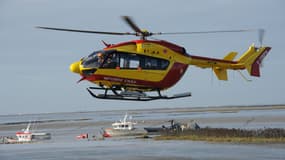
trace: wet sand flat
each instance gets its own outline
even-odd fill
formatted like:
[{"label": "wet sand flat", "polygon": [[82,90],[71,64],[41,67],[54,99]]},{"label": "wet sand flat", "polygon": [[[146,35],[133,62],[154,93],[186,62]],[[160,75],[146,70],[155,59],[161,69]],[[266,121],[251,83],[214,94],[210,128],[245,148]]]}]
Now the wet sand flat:
[{"label": "wet sand flat", "polygon": [[82,133],[97,134],[103,128],[110,127],[113,122],[123,118],[125,113],[132,115],[134,120],[138,122],[137,127],[146,127],[167,125],[169,120],[172,119],[182,122],[187,122],[194,120],[202,127],[208,126],[213,127],[240,128],[269,128],[273,127],[285,128],[285,106],[279,105],[272,106],[247,106],[211,107],[150,109],[134,110],[97,111],[87,112],[56,113],[29,115],[10,115],[0,116],[0,136],[14,135],[16,131],[26,127],[25,123],[35,119],[40,122],[36,127],[39,130],[43,130],[51,133],[52,139],[47,141],[30,144],[0,144],[0,159],[29,159],[33,160],[44,159],[81,159],[85,160],[96,159],[133,159],[137,160],[148,159],[160,160],[161,159],[189,159],[193,160],[210,159],[230,159],[245,160],[250,159],[254,160],[285,159],[285,144],[251,144],[229,143],[211,143],[203,141],[183,141],[179,140],[163,141],[157,141],[153,139],[138,139],[133,137],[119,138],[111,138],[99,141],[76,140],[76,136]]},{"label": "wet sand flat", "polygon": [[[268,105],[264,106],[240,106],[206,107],[184,108],[174,108],[152,109],[130,110],[123,110],[107,111],[107,113],[111,113],[117,116],[122,116],[119,114],[127,112],[134,117],[142,115],[141,114],[150,116],[146,119],[141,118],[137,118],[138,124],[146,126],[153,126],[162,124],[166,123],[169,119],[174,119],[181,122],[188,122],[192,120],[198,121],[197,122],[202,125],[221,124],[229,124],[234,123],[245,124],[254,122],[255,123],[285,123],[285,114],[266,114],[266,112],[274,111],[278,113],[280,111],[285,113],[285,105]],[[105,120],[93,121],[90,119],[96,119],[96,117],[88,117],[78,118],[74,117],[74,119],[64,120],[59,119],[55,120],[42,120],[38,127],[41,129],[54,129],[71,128],[98,127],[107,126],[111,124],[114,120]],[[0,123],[0,131],[19,130],[19,128],[25,128],[27,124],[20,122],[15,124],[11,123]],[[258,112],[262,110],[262,114],[255,114],[255,112]],[[160,116],[159,118],[155,117],[156,113]],[[250,111],[253,114],[245,114]],[[75,114],[73,113],[69,113],[70,115]],[[98,112],[104,112],[103,110]],[[91,114],[94,112],[90,112]],[[150,115],[154,115],[153,117]]]}]

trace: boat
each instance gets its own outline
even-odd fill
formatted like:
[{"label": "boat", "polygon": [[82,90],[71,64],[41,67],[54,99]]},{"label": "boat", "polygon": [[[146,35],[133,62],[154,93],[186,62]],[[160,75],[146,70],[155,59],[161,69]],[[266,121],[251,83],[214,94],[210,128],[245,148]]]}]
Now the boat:
[{"label": "boat", "polygon": [[12,144],[15,143],[28,143],[40,140],[46,140],[51,139],[51,135],[50,133],[40,132],[35,132],[32,130],[31,129],[31,122],[27,125],[26,129],[22,129],[22,131],[20,131],[16,132],[16,138],[14,137],[5,137],[5,142],[8,143]]},{"label": "boat", "polygon": [[195,130],[200,129],[200,126],[194,121],[193,120],[186,124],[181,123],[177,122],[174,121],[174,120],[170,120],[167,122],[170,122],[170,126],[167,126],[163,125],[160,127],[147,127],[143,128],[147,131],[148,134],[158,134],[171,131],[178,131],[191,130]]},{"label": "boat", "polygon": [[77,136],[76,135],[76,139],[88,139],[88,135],[89,137],[88,133],[83,133],[81,134]]},{"label": "boat", "polygon": [[144,129],[140,129],[135,127],[136,123],[130,120],[132,119],[130,115],[129,117],[127,113],[126,113],[123,120],[121,120],[112,124],[112,128],[109,128],[103,129],[103,136],[106,137],[124,136],[136,136],[143,135],[147,133]]}]

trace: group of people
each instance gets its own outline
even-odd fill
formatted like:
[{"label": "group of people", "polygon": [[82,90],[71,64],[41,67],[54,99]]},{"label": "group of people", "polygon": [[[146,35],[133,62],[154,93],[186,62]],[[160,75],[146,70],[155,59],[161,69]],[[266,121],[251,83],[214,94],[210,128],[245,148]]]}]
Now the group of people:
[{"label": "group of people", "polygon": [[99,53],[97,54],[98,58],[98,62],[101,66],[102,65],[103,68],[114,68],[118,65],[117,64],[116,60],[113,54],[109,54],[107,58],[106,57],[106,61],[104,55],[105,54]]}]

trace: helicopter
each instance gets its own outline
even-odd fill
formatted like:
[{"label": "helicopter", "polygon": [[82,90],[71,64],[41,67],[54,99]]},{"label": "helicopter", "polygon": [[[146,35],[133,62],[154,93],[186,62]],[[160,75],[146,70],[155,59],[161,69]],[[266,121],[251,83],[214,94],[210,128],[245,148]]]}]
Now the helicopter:
[{"label": "helicopter", "polygon": [[[130,16],[122,16],[122,18],[130,27],[135,32],[112,32],[89,30],[83,30],[60,28],[38,26],[35,28],[60,31],[75,32],[95,34],[116,35],[122,36],[127,35],[138,36],[140,39],[114,44],[109,44],[103,41],[105,48],[94,52],[89,55],[84,57],[70,65],[70,71],[74,73],[78,74],[82,77],[78,82],[86,80],[97,85],[97,87],[90,87],[86,88],[90,95],[96,98],[103,99],[141,101],[148,101],[162,99],[173,99],[187,97],[191,96],[191,91],[170,96],[162,95],[161,92],[170,88],[176,84],[182,77],[190,65],[202,68],[211,68],[219,80],[228,80],[227,70],[247,70],[250,76],[260,77],[260,69],[261,63],[272,47],[262,45],[262,41],[265,30],[261,29],[229,30],[223,30],[196,32],[159,32],[155,33],[140,29]],[[185,48],[176,44],[163,40],[149,40],[146,38],[156,35],[200,34],[235,32],[248,32],[251,31],[258,31],[259,35],[260,47],[256,47],[253,43],[238,59],[234,60],[238,52],[230,52],[222,59],[192,55],[188,54]],[[93,91],[101,90],[101,93],[97,94]]]}]

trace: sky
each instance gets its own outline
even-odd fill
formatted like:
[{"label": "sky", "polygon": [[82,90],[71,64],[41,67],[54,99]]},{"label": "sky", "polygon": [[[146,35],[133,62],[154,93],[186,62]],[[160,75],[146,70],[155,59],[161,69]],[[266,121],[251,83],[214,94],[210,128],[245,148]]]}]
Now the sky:
[{"label": "sky", "polygon": [[[283,70],[285,56],[283,47],[285,34],[284,30],[285,26],[285,1],[281,0],[266,1],[262,0],[201,0],[197,1],[191,0],[147,0],[143,1],[125,0],[118,1],[106,0],[86,0],[80,1],[72,0],[0,0],[0,71],[1,75],[0,84],[0,115],[12,114],[62,112],[132,109],[163,108],[220,106],[231,105],[252,105],[285,104],[285,75]],[[252,82],[245,81],[237,71],[228,71],[229,81],[219,81],[210,69],[202,69],[190,66],[182,79],[173,87],[162,93],[169,95],[185,92],[192,92],[192,97],[166,101],[162,100],[146,102],[113,101],[95,99],[89,95],[85,88],[95,85],[88,82],[75,83],[80,79],[80,76],[69,71],[69,65],[94,51],[104,48],[101,39],[112,44],[135,39],[138,37],[126,36],[117,36],[63,32],[52,31],[36,29],[35,26],[43,26],[119,32],[132,32],[131,28],[122,21],[121,16],[130,15],[141,28],[154,32],[206,31],[211,30],[265,28],[266,31],[263,44],[273,47],[264,60],[260,78],[250,77],[245,70],[243,74]],[[257,32],[244,33],[211,34],[203,35],[175,35],[156,36],[152,38],[166,40],[184,46],[189,54],[218,58],[222,58],[230,51],[239,51],[239,56],[253,43],[259,46]]]}]

